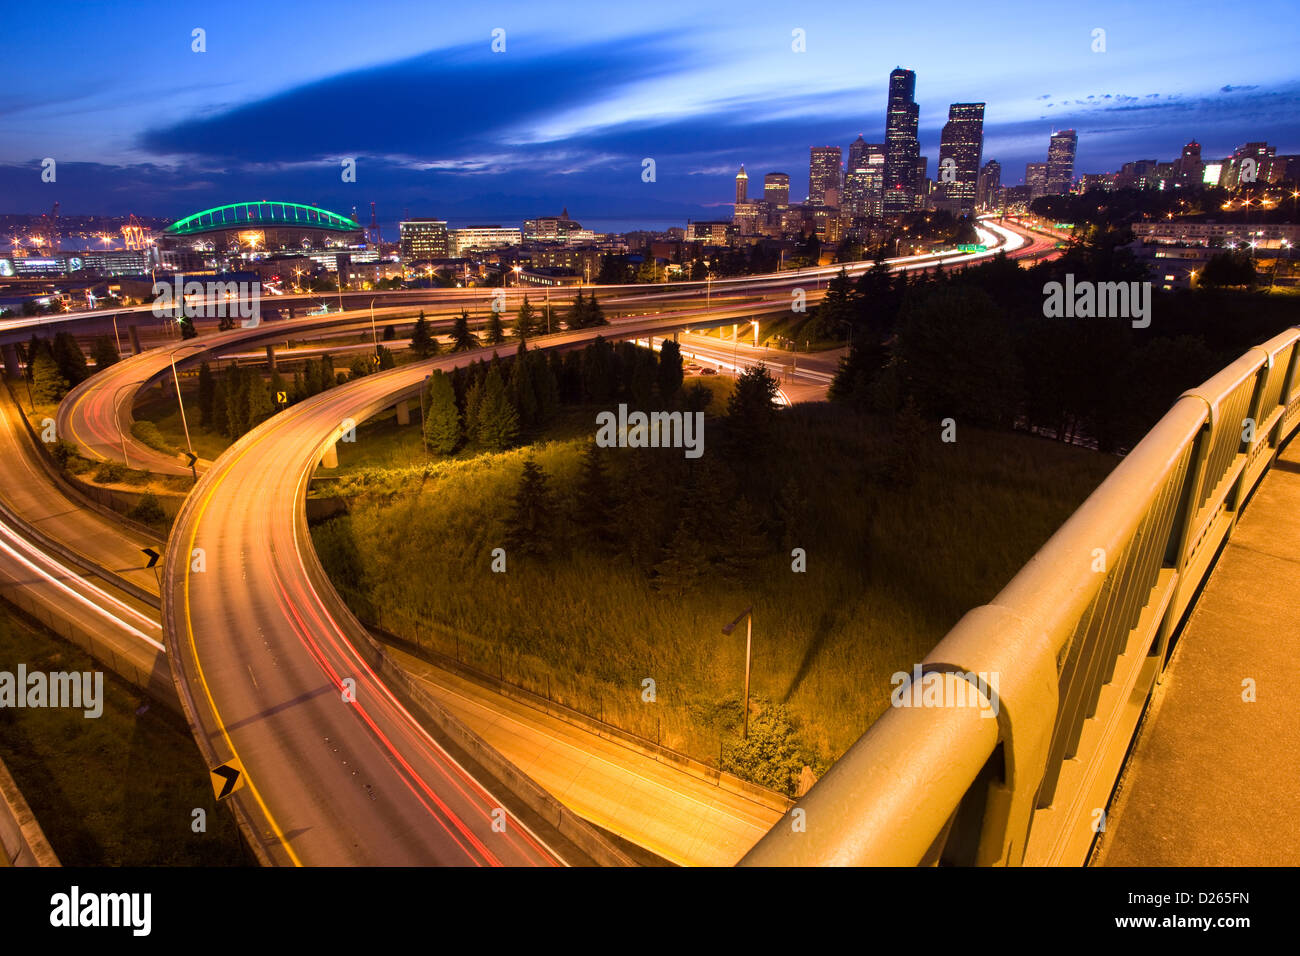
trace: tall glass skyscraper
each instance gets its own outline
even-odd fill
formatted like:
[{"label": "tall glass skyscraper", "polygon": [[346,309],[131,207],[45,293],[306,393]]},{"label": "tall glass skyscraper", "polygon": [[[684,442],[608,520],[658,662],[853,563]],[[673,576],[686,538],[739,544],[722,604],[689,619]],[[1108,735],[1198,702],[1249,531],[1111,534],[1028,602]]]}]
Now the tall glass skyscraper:
[{"label": "tall glass skyscraper", "polygon": [[1072,184],[1077,141],[1076,131],[1072,129],[1053,133],[1050,140],[1046,174],[1046,190],[1048,194],[1059,195],[1069,193]]},{"label": "tall glass skyscraper", "polygon": [[841,148],[837,146],[827,146],[810,148],[810,170],[808,202],[814,206],[829,206],[838,208],[840,204],[841,180]]},{"label": "tall glass skyscraper", "polygon": [[941,197],[962,213],[970,213],[975,207],[977,183],[982,155],[982,131],[985,103],[959,103],[950,105],[949,118],[942,131],[937,188]]},{"label": "tall glass skyscraper", "polygon": [[897,68],[890,75],[886,122],[886,152],[884,210],[887,215],[911,211],[916,208],[917,192],[915,178],[919,157],[918,130],[919,108],[914,99],[915,89],[915,75],[913,71]]}]

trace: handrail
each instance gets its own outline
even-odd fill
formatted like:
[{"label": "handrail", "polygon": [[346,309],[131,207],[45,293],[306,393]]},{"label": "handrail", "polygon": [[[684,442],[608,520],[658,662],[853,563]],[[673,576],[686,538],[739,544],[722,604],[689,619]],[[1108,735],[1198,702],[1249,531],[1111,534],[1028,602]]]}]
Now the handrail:
[{"label": "handrail", "polygon": [[821,780],[740,860],[740,865],[1084,864],[1140,713],[1139,706],[1164,671],[1168,645],[1254,488],[1300,421],[1300,328],[1292,328],[1251,350],[1200,386],[1184,395],[994,599],[964,616],[919,666],[929,680],[964,681],[979,693],[977,708],[940,695],[935,706],[893,707],[874,723]]}]

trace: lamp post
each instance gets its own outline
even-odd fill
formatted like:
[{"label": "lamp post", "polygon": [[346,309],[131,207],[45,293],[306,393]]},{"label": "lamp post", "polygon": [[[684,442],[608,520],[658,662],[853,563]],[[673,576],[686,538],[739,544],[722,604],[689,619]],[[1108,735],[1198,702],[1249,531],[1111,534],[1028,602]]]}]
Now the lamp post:
[{"label": "lamp post", "polygon": [[749,704],[750,675],[752,644],[752,616],[753,606],[751,605],[739,614],[733,621],[722,628],[722,633],[729,636],[741,620],[745,619],[747,624],[746,641],[746,657],[744,691],[744,710],[742,739],[747,739]]},{"label": "lamp post", "polygon": [[[115,391],[113,400],[114,416],[120,427],[120,410],[119,397],[123,389],[143,384],[145,380],[141,380],[120,385]],[[122,447],[124,462],[128,468],[130,468],[129,457],[125,440],[125,429],[119,428],[119,433],[122,443]]]},{"label": "lamp post", "polygon": [[195,464],[196,456],[194,455],[181,394],[181,390],[175,360],[175,350],[169,356],[173,373],[179,408],[187,444],[187,451],[191,459],[191,467],[194,480],[197,482],[197,473]]},{"label": "lamp post", "polygon": [[379,355],[379,344],[377,336],[377,331],[375,323],[374,308],[375,298],[372,298],[369,306],[372,329],[372,335],[374,342],[376,359]]}]

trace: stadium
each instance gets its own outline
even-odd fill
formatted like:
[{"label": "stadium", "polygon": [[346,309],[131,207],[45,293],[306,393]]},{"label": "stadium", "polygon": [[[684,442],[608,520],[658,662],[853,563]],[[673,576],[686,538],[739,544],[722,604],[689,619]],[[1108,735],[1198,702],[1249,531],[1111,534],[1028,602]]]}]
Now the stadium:
[{"label": "stadium", "polygon": [[161,233],[159,247],[172,250],[187,249],[203,252],[246,254],[287,250],[299,252],[357,245],[363,240],[362,227],[352,219],[314,206],[289,202],[260,201],[227,204],[194,213],[173,223]]}]

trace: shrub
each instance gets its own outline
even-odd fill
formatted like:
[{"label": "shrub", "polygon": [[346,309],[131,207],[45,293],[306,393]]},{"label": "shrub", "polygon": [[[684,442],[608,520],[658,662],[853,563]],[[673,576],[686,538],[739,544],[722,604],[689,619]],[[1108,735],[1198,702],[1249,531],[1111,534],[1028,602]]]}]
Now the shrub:
[{"label": "shrub", "polygon": [[120,482],[126,474],[126,468],[120,463],[113,461],[104,461],[97,466],[92,476],[92,480],[98,483],[113,483]]},{"label": "shrub", "polygon": [[141,496],[138,502],[127,512],[127,516],[136,520],[151,524],[163,523],[166,519],[166,515],[153,492],[146,491]]}]

